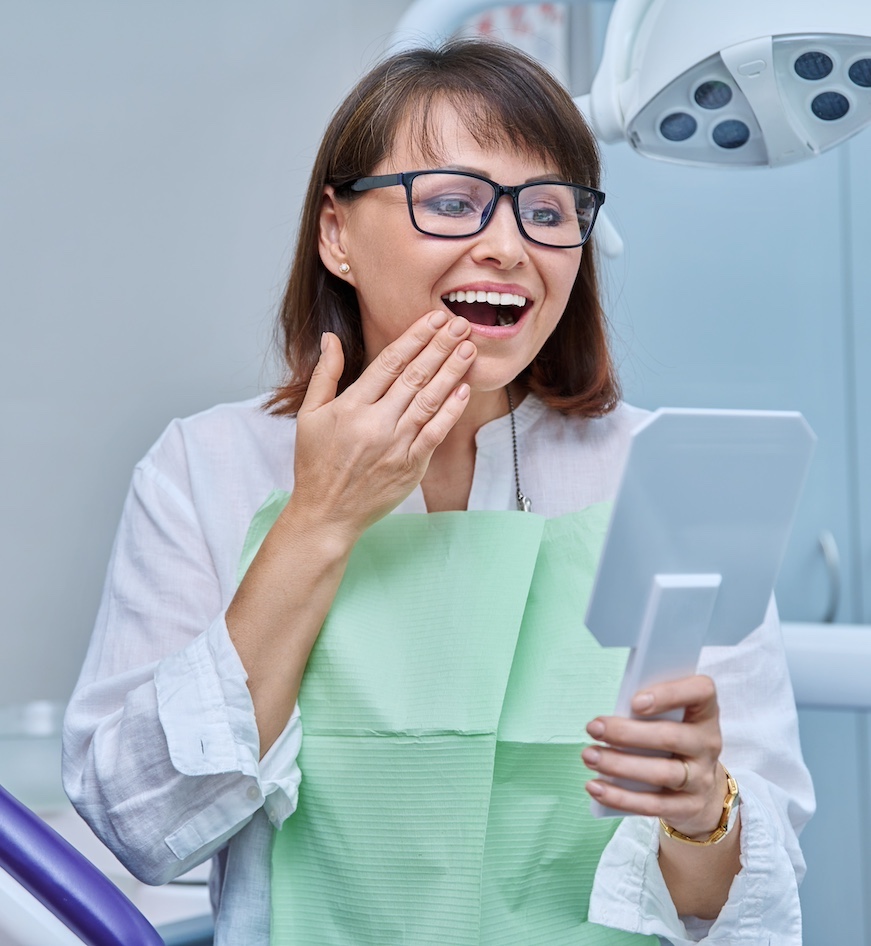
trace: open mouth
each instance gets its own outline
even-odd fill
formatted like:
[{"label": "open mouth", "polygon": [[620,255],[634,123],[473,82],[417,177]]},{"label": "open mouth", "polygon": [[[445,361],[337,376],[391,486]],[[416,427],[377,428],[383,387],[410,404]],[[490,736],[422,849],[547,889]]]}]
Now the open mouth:
[{"label": "open mouth", "polygon": [[511,293],[490,292],[479,290],[451,291],[442,301],[454,315],[461,315],[474,324],[493,326],[509,326],[515,324],[529,307],[530,304],[526,297]]}]

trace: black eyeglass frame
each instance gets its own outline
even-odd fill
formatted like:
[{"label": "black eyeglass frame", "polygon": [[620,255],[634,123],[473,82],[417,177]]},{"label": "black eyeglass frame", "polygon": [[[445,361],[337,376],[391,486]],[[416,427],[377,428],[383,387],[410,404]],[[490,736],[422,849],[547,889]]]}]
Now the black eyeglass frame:
[{"label": "black eyeglass frame", "polygon": [[[492,218],[499,200],[505,195],[511,198],[514,215],[521,235],[530,242],[552,249],[567,249],[581,247],[590,239],[599,210],[606,200],[604,191],[571,182],[555,180],[538,180],[515,186],[502,185],[484,176],[475,173],[450,169],[441,170],[429,169],[427,170],[364,177],[339,185],[338,189],[348,189],[354,192],[360,192],[398,185],[405,187],[409,215],[414,228],[425,235],[448,239],[465,239],[482,232]],[[481,223],[473,232],[466,234],[434,234],[422,229],[415,219],[412,200],[412,183],[416,177],[429,174],[452,175],[472,178],[488,184],[494,188],[496,195]],[[557,245],[545,243],[530,236],[524,228],[520,214],[519,194],[525,189],[544,184],[560,184],[591,194],[594,198],[594,204],[588,227],[580,242],[567,245]]]}]

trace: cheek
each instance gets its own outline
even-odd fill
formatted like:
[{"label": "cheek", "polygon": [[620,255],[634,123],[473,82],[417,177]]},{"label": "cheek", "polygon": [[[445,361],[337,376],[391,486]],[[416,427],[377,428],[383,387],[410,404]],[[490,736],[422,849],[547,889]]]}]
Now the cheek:
[{"label": "cheek", "polygon": [[379,268],[371,279],[362,281],[356,290],[360,309],[364,341],[368,359],[405,332],[429,307],[425,300],[418,298],[408,285],[402,282],[399,277],[401,270],[395,270],[392,264]]},{"label": "cheek", "polygon": [[554,274],[553,284],[555,288],[555,293],[559,299],[562,308],[567,304],[579,275],[580,265],[580,255],[577,260],[573,261],[571,265],[565,267],[561,272]]}]

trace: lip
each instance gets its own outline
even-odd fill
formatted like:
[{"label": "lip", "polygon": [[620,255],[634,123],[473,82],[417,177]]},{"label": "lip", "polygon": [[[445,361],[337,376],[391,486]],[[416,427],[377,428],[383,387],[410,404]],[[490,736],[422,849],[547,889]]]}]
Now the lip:
[{"label": "lip", "polygon": [[509,284],[490,281],[475,281],[455,286],[449,289],[439,298],[443,301],[452,292],[459,292],[478,291],[508,293],[521,296],[527,299],[527,303],[521,315],[511,325],[484,325],[470,321],[472,335],[490,339],[505,340],[511,339],[520,333],[533,306],[533,300],[532,295],[527,288],[518,284]]},{"label": "lip", "polygon": [[521,330],[526,321],[530,311],[529,306],[518,319],[513,323],[509,325],[483,325],[478,323],[470,322],[471,330],[471,334],[487,338],[505,340],[515,337]]}]

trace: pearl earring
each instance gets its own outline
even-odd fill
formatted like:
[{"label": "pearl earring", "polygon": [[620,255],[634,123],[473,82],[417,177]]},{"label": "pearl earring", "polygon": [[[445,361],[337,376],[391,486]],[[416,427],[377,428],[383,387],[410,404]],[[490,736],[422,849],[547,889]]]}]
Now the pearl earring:
[{"label": "pearl earring", "polygon": [[342,262],[339,267],[339,271],[343,274],[347,274],[350,270],[350,266],[347,262]]}]

